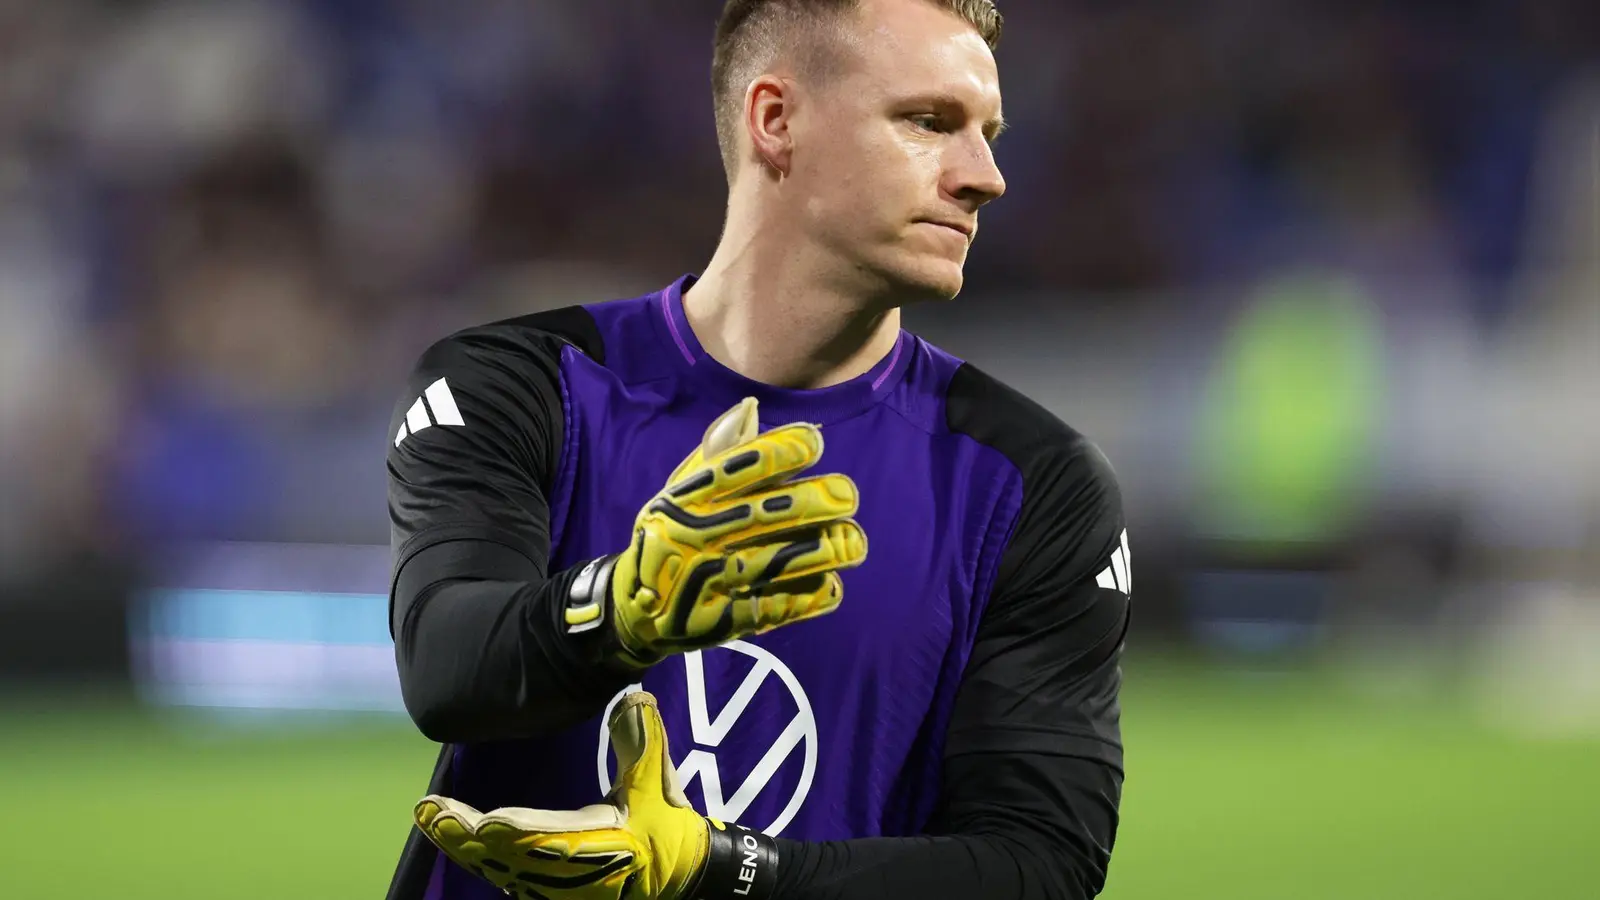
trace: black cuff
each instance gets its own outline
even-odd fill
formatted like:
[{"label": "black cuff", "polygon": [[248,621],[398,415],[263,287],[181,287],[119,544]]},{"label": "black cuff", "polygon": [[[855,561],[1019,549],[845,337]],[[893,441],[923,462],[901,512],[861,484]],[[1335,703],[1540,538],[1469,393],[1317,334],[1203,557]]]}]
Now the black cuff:
[{"label": "black cuff", "polygon": [[768,836],[731,823],[724,825],[711,820],[709,829],[710,837],[707,860],[696,888],[689,893],[689,900],[765,900],[773,895],[776,886],[779,856],[776,841]]},{"label": "black cuff", "polygon": [[572,579],[565,593],[565,602],[560,611],[562,629],[582,647],[585,661],[602,666],[616,673],[636,678],[659,659],[643,659],[622,644],[619,630],[615,622],[615,605],[612,598],[611,583],[618,555],[612,555],[592,560],[583,566]]},{"label": "black cuff", "polygon": [[611,572],[615,564],[616,556],[595,558],[584,564],[565,571],[551,581],[558,592],[554,613],[557,632],[567,639],[563,642],[583,664],[601,666],[614,656],[619,643],[611,618],[612,614],[609,588]]},{"label": "black cuff", "polygon": [[568,586],[564,611],[564,623],[567,634],[580,634],[599,630],[608,624],[609,590],[611,575],[617,559],[616,555],[593,559],[583,566]]}]

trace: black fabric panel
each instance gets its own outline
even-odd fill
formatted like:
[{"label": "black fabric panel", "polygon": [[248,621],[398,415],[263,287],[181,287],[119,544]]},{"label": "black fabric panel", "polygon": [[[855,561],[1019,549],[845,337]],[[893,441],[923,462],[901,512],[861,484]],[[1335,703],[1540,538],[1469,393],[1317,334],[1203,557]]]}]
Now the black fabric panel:
[{"label": "black fabric panel", "polygon": [[527,315],[507,320],[502,324],[507,327],[538,332],[557,337],[600,365],[606,365],[606,355],[602,336],[592,315],[583,306],[570,306]]},{"label": "black fabric panel", "polygon": [[1128,594],[1100,586],[1098,577],[1122,548],[1124,526],[1118,485],[1107,461],[1089,441],[1032,401],[967,364],[953,375],[947,399],[947,426],[999,452],[1016,467],[1022,479],[1023,502],[999,562],[993,590],[984,610],[946,737],[940,804],[924,836],[825,842],[780,841],[779,897],[788,900],[869,900],[889,896],[944,900],[990,897],[1011,900],[1086,900],[1103,890],[1117,829],[1123,771],[1119,705],[1120,655],[1130,613]]},{"label": "black fabric panel", "polygon": [[[394,557],[390,617],[403,698],[423,734],[444,744],[428,792],[449,793],[454,744],[539,736],[593,717],[629,679],[605,666],[597,650],[603,630],[569,636],[563,622],[566,593],[581,567],[549,574],[551,531],[549,504],[565,439],[559,366],[567,345],[602,363],[605,355],[598,329],[588,311],[575,306],[466,330],[434,344],[418,360],[393,415],[388,459],[391,530]],[[390,900],[416,900],[423,895],[435,855],[431,845],[413,830],[390,887]],[[463,423],[450,424],[443,408],[425,396],[442,378]],[[428,427],[411,428],[406,417],[421,397]]]}]

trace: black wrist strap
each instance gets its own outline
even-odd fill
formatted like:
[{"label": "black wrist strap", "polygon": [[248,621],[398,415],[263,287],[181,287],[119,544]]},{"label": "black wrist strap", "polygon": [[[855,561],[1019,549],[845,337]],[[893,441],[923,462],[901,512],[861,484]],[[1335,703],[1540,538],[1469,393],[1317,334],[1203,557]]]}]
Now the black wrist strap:
[{"label": "black wrist strap", "polygon": [[560,614],[564,630],[582,642],[585,659],[620,673],[637,676],[659,660],[641,658],[623,645],[615,618],[616,612],[611,593],[611,583],[618,556],[612,555],[591,560],[572,579]]},{"label": "black wrist strap", "polygon": [[609,589],[611,573],[616,563],[615,555],[593,559],[585,565],[570,582],[562,614],[564,628],[569,635],[598,634],[609,624]]},{"label": "black wrist strap", "polygon": [[766,835],[731,823],[725,824],[709,819],[710,841],[706,863],[695,889],[690,892],[688,900],[765,900],[773,895],[776,886],[779,856],[776,841]]}]

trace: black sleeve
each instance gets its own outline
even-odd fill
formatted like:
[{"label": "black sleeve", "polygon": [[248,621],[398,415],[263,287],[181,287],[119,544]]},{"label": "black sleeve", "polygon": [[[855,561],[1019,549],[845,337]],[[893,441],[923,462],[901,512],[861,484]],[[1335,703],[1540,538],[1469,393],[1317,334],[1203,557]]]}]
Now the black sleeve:
[{"label": "black sleeve", "polygon": [[940,806],[924,836],[823,842],[780,841],[776,896],[785,900],[866,900],[887,897],[914,897],[918,900],[1069,900],[1094,897],[1104,886],[1116,830],[1123,774],[1119,718],[1120,657],[1129,616],[1130,574],[1120,495],[1111,466],[1093,445],[1051,419],[1041,427],[1019,427],[993,436],[1023,472],[1024,504],[998,569],[995,590],[984,613],[947,734]]},{"label": "black sleeve", "polygon": [[388,464],[394,574],[391,589],[390,622],[405,707],[424,734],[437,742],[460,743],[539,736],[595,716],[630,679],[599,664],[593,637],[569,635],[562,624],[566,593],[577,571],[550,573],[550,490],[563,453],[564,410],[560,390],[561,337],[526,325],[504,323],[460,333],[433,346],[420,358],[393,419]]}]

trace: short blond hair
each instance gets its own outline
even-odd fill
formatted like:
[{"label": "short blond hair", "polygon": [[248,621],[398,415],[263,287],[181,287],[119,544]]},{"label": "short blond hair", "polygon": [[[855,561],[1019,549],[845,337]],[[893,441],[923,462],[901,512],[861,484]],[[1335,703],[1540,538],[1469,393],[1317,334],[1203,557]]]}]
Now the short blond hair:
[{"label": "short blond hair", "polygon": [[[737,136],[745,89],[777,52],[785,50],[798,54],[801,67],[814,71],[827,66],[827,42],[817,40],[828,24],[837,24],[860,7],[861,0],[727,0],[718,23],[713,50],[712,81],[716,129],[724,166],[731,182],[737,167]],[[992,51],[998,47],[1004,22],[993,0],[925,0],[962,18],[978,32]]]}]

